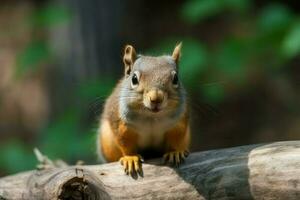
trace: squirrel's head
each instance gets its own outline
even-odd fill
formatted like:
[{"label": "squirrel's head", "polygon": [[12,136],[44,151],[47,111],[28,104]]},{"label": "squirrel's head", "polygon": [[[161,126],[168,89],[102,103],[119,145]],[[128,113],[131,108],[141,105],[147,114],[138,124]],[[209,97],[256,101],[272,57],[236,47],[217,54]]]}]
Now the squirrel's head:
[{"label": "squirrel's head", "polygon": [[184,90],[179,80],[178,69],[181,47],[181,43],[175,47],[171,56],[161,56],[157,57],[143,56],[137,56],[134,48],[130,45],[125,46],[123,60],[125,68],[125,77],[124,77],[120,94],[120,103],[127,108],[125,112],[131,111],[137,113],[143,112],[144,114],[153,115],[158,115],[161,113],[174,113],[181,109],[184,102]]}]

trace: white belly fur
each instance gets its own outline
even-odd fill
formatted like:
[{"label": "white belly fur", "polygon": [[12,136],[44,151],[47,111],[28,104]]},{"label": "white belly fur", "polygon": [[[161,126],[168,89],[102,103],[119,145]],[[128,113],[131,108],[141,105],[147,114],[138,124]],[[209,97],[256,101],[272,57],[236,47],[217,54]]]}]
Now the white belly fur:
[{"label": "white belly fur", "polygon": [[174,120],[166,119],[160,119],[158,120],[139,120],[141,121],[135,123],[135,127],[138,132],[139,136],[138,145],[140,148],[155,147],[159,146],[163,143],[165,132],[171,128],[175,121]]}]

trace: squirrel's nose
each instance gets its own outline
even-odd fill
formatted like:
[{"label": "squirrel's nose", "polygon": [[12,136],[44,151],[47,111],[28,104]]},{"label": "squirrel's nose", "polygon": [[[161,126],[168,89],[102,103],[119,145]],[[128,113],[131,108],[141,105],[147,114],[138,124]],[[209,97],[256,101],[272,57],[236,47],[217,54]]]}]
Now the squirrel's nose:
[{"label": "squirrel's nose", "polygon": [[150,91],[149,90],[148,94],[150,101],[153,104],[158,104],[162,103],[164,98],[163,91],[155,89]]}]

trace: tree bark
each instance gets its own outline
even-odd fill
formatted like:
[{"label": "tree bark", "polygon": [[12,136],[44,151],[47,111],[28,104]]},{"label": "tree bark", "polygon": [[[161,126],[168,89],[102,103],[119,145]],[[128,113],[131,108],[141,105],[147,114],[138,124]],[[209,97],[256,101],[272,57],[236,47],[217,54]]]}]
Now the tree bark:
[{"label": "tree bark", "polygon": [[143,177],[130,177],[125,175],[119,163],[112,163],[100,165],[86,166],[71,166],[41,170],[36,170],[22,173],[0,179],[0,199],[121,199],[239,199],[270,199],[275,200],[300,199],[300,141],[287,141],[238,147],[194,153],[189,156],[184,164],[177,168],[173,168],[166,166],[160,164],[160,160],[151,161],[143,165],[144,173]]}]

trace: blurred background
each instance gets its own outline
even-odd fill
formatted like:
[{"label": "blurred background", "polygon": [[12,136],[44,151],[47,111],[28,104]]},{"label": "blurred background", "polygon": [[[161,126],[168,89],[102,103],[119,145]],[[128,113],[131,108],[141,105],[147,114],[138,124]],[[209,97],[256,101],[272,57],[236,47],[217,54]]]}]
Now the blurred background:
[{"label": "blurred background", "polygon": [[296,140],[300,138],[300,65],[300,3],[296,1],[236,0],[194,0],[152,1],[128,0],[90,0],[86,1],[74,0],[2,0],[0,8],[0,176],[34,168],[37,163],[32,150],[35,146],[52,159],[60,158],[72,164],[81,159],[88,164],[97,164],[95,144],[99,117],[105,98],[111,91],[117,80],[123,75],[122,50],[126,43],[134,45],[138,53],[153,55],[165,53],[170,54],[177,42],[183,41],[182,58],[180,65],[180,75],[189,93],[189,102],[192,112],[193,151],[207,150],[234,146],[283,140]]}]

